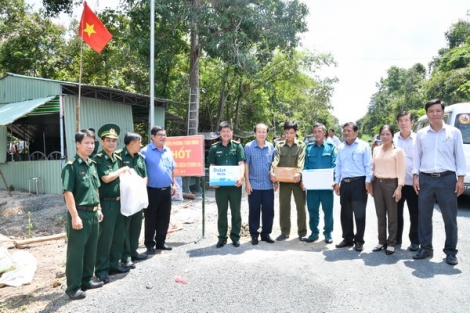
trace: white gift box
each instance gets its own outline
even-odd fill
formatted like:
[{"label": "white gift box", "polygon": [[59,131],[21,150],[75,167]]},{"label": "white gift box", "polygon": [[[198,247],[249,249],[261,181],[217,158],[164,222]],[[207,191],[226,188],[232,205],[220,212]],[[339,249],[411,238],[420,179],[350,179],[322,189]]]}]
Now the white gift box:
[{"label": "white gift box", "polygon": [[304,170],[302,173],[302,180],[305,190],[333,190],[332,186],[334,182],[334,168],[328,168],[326,169],[316,169]]},{"label": "white gift box", "polygon": [[240,175],[240,170],[239,166],[209,166],[209,186],[235,186],[236,182]]}]

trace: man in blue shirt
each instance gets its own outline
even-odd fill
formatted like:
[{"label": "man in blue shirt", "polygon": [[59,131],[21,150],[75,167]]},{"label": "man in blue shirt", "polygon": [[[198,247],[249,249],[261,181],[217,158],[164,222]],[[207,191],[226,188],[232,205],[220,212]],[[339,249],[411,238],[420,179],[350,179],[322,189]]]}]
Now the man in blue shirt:
[{"label": "man in blue shirt", "polygon": [[272,230],[274,215],[274,190],[277,190],[278,183],[273,183],[270,179],[270,169],[275,153],[274,147],[270,142],[266,141],[268,130],[267,125],[260,123],[254,127],[256,139],[246,144],[244,148],[246,157],[245,176],[246,181],[245,190],[248,195],[249,209],[249,229],[253,245],[258,245],[258,241],[260,222],[260,214],[262,214],[262,223],[261,240],[270,243],[274,243],[274,241],[270,236]]},{"label": "man in blue shirt", "polygon": [[[365,142],[357,138],[358,134],[358,128],[356,124],[351,121],[343,125],[343,136],[344,142],[339,146],[336,164],[334,189],[336,194],[340,196],[341,210],[341,222],[344,240],[335,247],[340,248],[355,246],[355,250],[359,252],[363,250],[365,225],[366,219],[366,208],[368,196],[371,187],[370,184],[372,176],[372,159],[370,146]],[[356,223],[356,234],[354,234],[354,219]]]},{"label": "man in blue shirt", "polygon": [[[326,243],[332,243],[333,219],[333,207],[334,201],[333,194],[333,190],[307,190],[307,206],[309,214],[309,226],[312,232],[306,241],[311,243],[319,239],[319,207],[321,203],[324,214],[324,233]],[[325,140],[326,131],[326,127],[320,123],[313,124],[313,133],[315,140],[314,142],[308,144],[306,148],[306,156],[304,169],[316,169],[335,168],[336,164],[336,156],[337,152],[334,143]]]},{"label": "man in blue shirt", "polygon": [[172,250],[172,248],[165,243],[168,228],[170,220],[171,208],[171,197],[176,191],[175,177],[174,170],[176,166],[171,150],[165,144],[167,136],[165,130],[159,126],[154,126],[151,130],[151,140],[153,141],[141,150],[141,154],[145,156],[145,160],[148,177],[147,189],[149,201],[149,205],[145,212],[145,239],[144,243],[147,248],[147,254],[156,254],[156,249],[165,250]]}]

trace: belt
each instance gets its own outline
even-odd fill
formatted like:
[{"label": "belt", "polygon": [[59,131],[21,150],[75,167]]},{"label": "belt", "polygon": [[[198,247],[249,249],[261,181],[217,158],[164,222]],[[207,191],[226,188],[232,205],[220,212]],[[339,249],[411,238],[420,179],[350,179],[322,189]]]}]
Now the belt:
[{"label": "belt", "polygon": [[81,210],[92,211],[96,211],[98,210],[98,206],[76,206],[76,209]]},{"label": "belt", "polygon": [[442,177],[452,174],[456,175],[454,171],[444,171],[446,172],[436,173],[429,173],[421,172],[422,174],[433,177],[434,178],[438,178]]},{"label": "belt", "polygon": [[365,179],[365,176],[362,176],[360,177],[344,178],[340,181],[343,182],[349,183],[351,182],[359,180]]},{"label": "belt", "polygon": [[380,180],[381,181],[393,180],[397,180],[397,178],[385,178],[375,177],[375,178]]},{"label": "belt", "polygon": [[107,197],[101,198],[101,200],[110,201],[119,201],[120,199],[119,195],[118,197],[113,198],[109,198]]},{"label": "belt", "polygon": [[159,188],[151,187],[147,187],[153,189],[160,191],[164,191],[170,188],[172,186],[168,186],[168,187]]}]

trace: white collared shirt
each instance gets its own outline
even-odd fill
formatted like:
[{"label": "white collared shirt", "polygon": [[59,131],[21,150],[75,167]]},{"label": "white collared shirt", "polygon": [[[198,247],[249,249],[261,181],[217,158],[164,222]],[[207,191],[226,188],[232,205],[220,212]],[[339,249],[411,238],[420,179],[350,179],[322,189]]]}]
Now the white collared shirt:
[{"label": "white collared shirt", "polygon": [[416,136],[416,145],[414,159],[413,174],[419,174],[419,172],[432,173],[438,173],[448,171],[455,171],[458,176],[465,176],[466,172],[466,162],[464,153],[462,136],[460,130],[444,123],[442,127],[437,133],[432,129],[430,125],[419,130]]},{"label": "white collared shirt", "polygon": [[396,146],[403,149],[405,153],[406,161],[406,168],[405,185],[413,185],[413,169],[414,163],[413,161],[416,142],[416,133],[412,132],[411,131],[410,136],[405,139],[401,136],[401,132],[399,132],[394,135],[393,141]]}]

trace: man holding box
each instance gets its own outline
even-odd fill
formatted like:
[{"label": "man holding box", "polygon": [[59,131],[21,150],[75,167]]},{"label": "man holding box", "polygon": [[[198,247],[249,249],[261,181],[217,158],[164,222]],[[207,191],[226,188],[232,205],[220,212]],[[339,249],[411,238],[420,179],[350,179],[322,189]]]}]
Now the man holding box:
[{"label": "man holding box", "polygon": [[[306,241],[311,243],[319,239],[319,230],[318,226],[319,222],[319,207],[321,203],[324,214],[324,233],[326,243],[331,243],[333,242],[331,234],[333,230],[333,205],[334,201],[333,190],[307,190],[307,206],[309,214],[309,225],[312,232]],[[326,133],[326,127],[320,123],[313,124],[313,134],[315,141],[307,145],[306,150],[306,156],[304,170],[315,169],[335,168],[336,164],[336,157],[337,151],[335,146],[333,143],[324,140]]]},{"label": "man holding box", "polygon": [[232,221],[232,228],[230,237],[235,247],[240,247],[241,211],[240,212],[241,202],[242,188],[243,183],[245,168],[244,164],[245,158],[244,150],[241,144],[232,140],[233,134],[233,129],[230,123],[225,121],[219,124],[219,129],[221,140],[211,146],[208,158],[208,163],[212,166],[239,166],[239,176],[234,186],[213,186],[215,189],[215,196],[218,209],[218,226],[219,238],[216,247],[221,248],[226,244],[227,240],[228,220],[227,222],[228,203],[230,202]]},{"label": "man holding box", "polygon": [[274,172],[276,167],[292,168],[296,168],[296,172],[293,176],[292,181],[288,182],[280,182],[279,203],[281,233],[276,240],[281,241],[286,240],[290,235],[291,221],[290,223],[291,200],[291,195],[293,192],[297,210],[297,222],[299,239],[303,241],[307,233],[305,203],[305,193],[300,185],[302,171],[304,167],[305,155],[305,144],[301,141],[297,140],[296,136],[297,132],[297,126],[296,122],[290,121],[286,121],[284,125],[284,130],[286,137],[286,141],[280,141],[276,146],[276,154],[271,167],[271,180],[275,183],[279,182],[278,178]]}]

